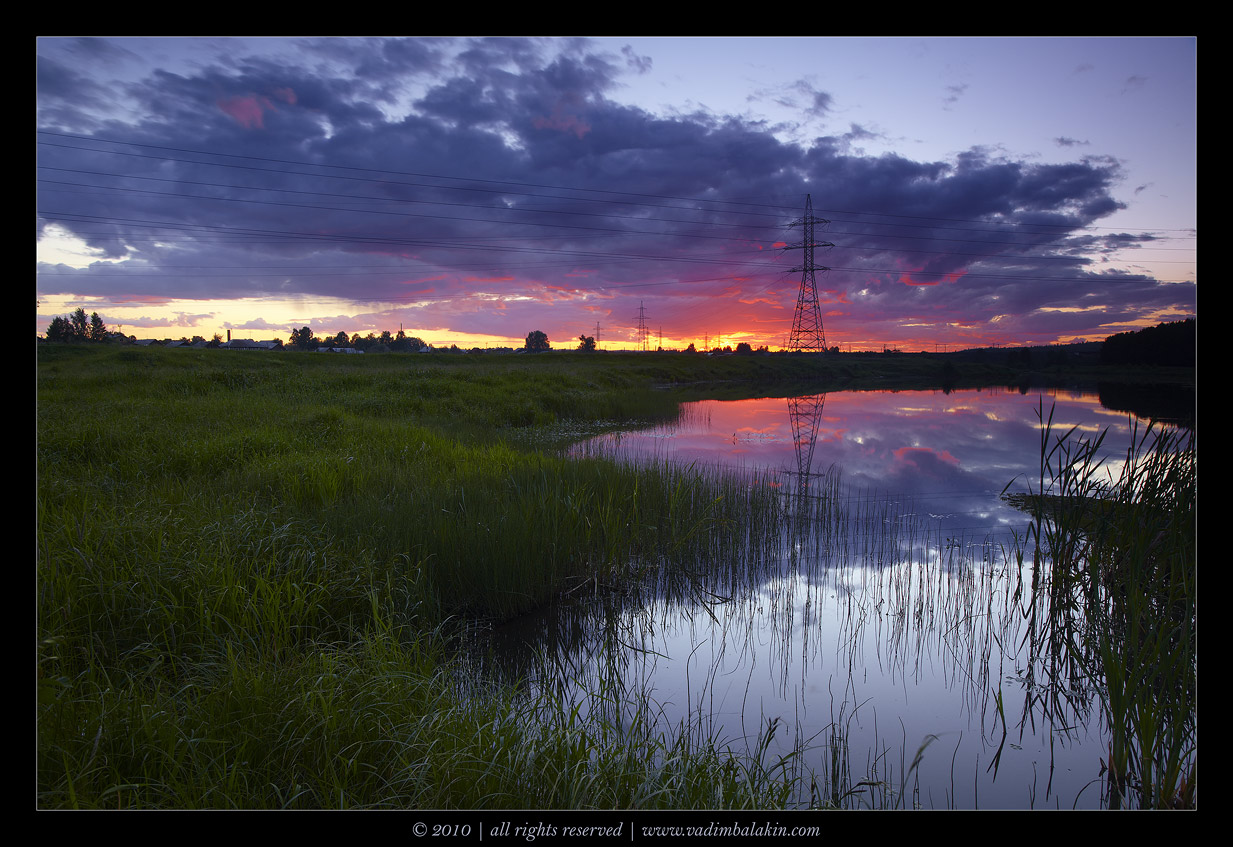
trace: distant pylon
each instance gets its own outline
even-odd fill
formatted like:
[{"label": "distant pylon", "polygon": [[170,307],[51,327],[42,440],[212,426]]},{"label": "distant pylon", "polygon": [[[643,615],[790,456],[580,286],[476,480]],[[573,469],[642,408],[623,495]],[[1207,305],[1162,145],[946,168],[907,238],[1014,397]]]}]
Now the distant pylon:
[{"label": "distant pylon", "polygon": [[803,227],[803,240],[798,244],[789,245],[787,249],[801,249],[805,252],[802,265],[791,270],[801,272],[801,284],[788,347],[790,351],[823,353],[827,350],[819,302],[815,275],[817,271],[827,272],[829,268],[815,265],[814,252],[816,247],[834,247],[833,243],[815,241],[815,228],[818,224],[825,226],[829,224],[828,220],[814,217],[811,196],[807,194],[805,216],[790,225]]},{"label": "distant pylon", "polygon": [[641,300],[640,302],[637,330],[639,342],[641,343],[642,350],[646,352],[649,332],[646,322],[645,310]]}]

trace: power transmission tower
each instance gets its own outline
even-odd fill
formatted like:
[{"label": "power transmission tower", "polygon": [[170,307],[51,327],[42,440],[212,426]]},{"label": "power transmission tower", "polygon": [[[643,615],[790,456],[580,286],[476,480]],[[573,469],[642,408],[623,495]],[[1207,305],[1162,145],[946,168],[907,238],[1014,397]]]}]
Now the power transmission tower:
[{"label": "power transmission tower", "polygon": [[638,317],[637,335],[643,351],[646,351],[649,332],[646,322],[645,310],[641,300]]},{"label": "power transmission tower", "polygon": [[812,465],[818,433],[821,425],[825,394],[789,398],[788,403],[791,426],[798,465],[798,491],[803,495],[808,493],[812,474]]},{"label": "power transmission tower", "polygon": [[829,268],[815,264],[815,247],[834,247],[833,243],[815,241],[815,227],[828,225],[830,221],[813,216],[811,195],[807,195],[805,216],[789,225],[803,228],[803,239],[800,243],[788,245],[787,249],[802,249],[804,253],[802,265],[791,270],[801,272],[801,283],[788,347],[790,351],[820,353],[827,350],[818,296],[815,273],[819,271],[826,272]]}]

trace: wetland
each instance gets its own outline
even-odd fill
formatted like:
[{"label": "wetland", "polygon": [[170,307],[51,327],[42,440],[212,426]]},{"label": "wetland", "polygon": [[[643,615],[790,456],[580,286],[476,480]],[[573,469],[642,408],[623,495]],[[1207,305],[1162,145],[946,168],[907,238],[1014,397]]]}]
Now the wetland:
[{"label": "wetland", "polygon": [[[68,348],[41,354],[38,375],[38,653],[40,806],[145,808],[1088,808],[1195,805],[1197,596],[1194,533],[1193,391],[1163,411],[1164,389],[1048,388],[953,369],[935,380],[904,364],[694,358],[549,356],[505,362],[401,356],[347,358],[184,351],[86,351]],[[1112,503],[1098,521],[1076,517],[1076,503]]]}]

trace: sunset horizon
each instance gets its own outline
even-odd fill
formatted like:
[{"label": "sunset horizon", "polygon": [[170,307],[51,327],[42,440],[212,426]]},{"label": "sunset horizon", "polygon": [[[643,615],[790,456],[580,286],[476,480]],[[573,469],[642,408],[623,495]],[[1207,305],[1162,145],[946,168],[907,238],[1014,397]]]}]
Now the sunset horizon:
[{"label": "sunset horizon", "polygon": [[656,348],[788,347],[803,277],[799,222],[809,202],[817,219],[816,286],[827,348],[926,352],[1075,343],[1197,316],[1195,40],[1191,38],[1007,39],[125,38],[39,38],[36,333],[78,308],[98,314],[108,329],[139,339],[226,336],[283,341],[305,325],[322,338],[399,332],[436,347],[520,347],[530,331],[544,331],[554,349],[573,349],[587,335],[603,350]]}]

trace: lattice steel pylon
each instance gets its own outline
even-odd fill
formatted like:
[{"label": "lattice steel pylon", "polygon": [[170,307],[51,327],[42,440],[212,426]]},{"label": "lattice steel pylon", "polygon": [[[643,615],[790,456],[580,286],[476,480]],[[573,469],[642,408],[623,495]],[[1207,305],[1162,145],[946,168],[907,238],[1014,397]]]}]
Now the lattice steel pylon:
[{"label": "lattice steel pylon", "polygon": [[827,350],[815,276],[818,271],[825,272],[830,268],[815,265],[815,247],[834,247],[833,243],[815,241],[815,227],[828,225],[830,221],[813,216],[811,195],[807,195],[805,216],[789,225],[803,228],[803,240],[798,244],[791,244],[785,249],[802,249],[804,253],[802,265],[790,272],[801,272],[801,282],[788,349],[794,352],[822,353]]},{"label": "lattice steel pylon", "polygon": [[642,301],[640,301],[637,329],[637,335],[643,351],[647,351],[647,342],[649,333],[649,329],[646,323],[646,316]]},{"label": "lattice steel pylon", "polygon": [[822,422],[822,415],[826,394],[813,395],[788,398],[788,406],[791,426],[798,467],[796,478],[797,484],[797,494],[808,495],[812,476],[812,465],[818,433]]},{"label": "lattice steel pylon", "polygon": [[798,473],[804,481],[812,474],[812,464],[818,431],[821,425],[826,394],[817,394],[788,398],[788,404],[790,420],[798,466]]}]

